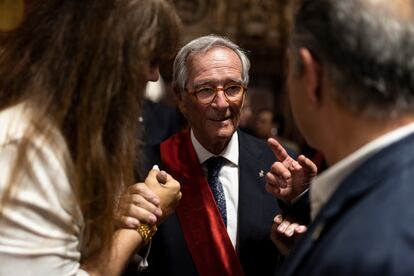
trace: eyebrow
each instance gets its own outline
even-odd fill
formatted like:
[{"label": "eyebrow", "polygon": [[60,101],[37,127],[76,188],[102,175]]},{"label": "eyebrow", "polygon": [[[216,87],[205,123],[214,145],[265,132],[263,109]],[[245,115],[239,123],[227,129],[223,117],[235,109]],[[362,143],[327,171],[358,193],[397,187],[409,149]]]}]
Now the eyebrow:
[{"label": "eyebrow", "polygon": [[240,79],[225,79],[227,80],[222,80],[218,81],[214,80],[207,80],[196,83],[193,86],[193,88],[197,89],[197,88],[205,86],[210,86],[218,87],[216,86],[221,85],[223,86],[231,83],[232,84],[241,84],[244,82]]}]

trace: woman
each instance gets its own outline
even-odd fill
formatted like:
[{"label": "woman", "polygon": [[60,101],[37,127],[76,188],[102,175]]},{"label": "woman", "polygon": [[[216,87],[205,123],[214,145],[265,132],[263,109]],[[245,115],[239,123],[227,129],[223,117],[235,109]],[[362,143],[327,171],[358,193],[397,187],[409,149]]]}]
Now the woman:
[{"label": "woman", "polygon": [[[56,275],[91,274],[119,275],[125,263],[142,242],[142,238],[135,230],[115,229],[113,219],[118,196],[124,189],[123,185],[133,184],[133,164],[135,152],[136,119],[140,111],[141,92],[147,80],[157,79],[159,59],[171,56],[178,43],[176,37],[179,23],[176,15],[165,0],[41,0],[33,4],[20,28],[8,36],[0,55],[0,275]],[[172,208],[181,196],[178,183],[167,174],[160,178],[154,169],[148,176],[145,182],[154,189],[154,183],[165,182],[161,189],[155,189],[162,202],[164,209]]]}]

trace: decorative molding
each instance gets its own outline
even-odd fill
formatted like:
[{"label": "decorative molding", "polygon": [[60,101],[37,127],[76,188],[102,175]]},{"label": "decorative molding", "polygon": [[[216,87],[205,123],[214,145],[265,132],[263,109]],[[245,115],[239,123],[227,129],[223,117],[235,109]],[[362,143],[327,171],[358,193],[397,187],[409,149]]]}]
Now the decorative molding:
[{"label": "decorative molding", "polygon": [[184,24],[194,25],[202,21],[208,15],[210,11],[215,5],[216,0],[171,0],[176,8],[179,15]]}]

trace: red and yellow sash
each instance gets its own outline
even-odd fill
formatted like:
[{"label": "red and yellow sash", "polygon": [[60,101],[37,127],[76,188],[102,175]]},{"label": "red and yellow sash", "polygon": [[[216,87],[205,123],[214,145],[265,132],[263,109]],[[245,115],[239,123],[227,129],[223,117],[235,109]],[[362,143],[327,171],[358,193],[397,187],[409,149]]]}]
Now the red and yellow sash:
[{"label": "red and yellow sash", "polygon": [[200,165],[195,151],[192,145],[189,131],[185,130],[173,136],[160,145],[161,159],[168,173],[169,173],[181,183],[182,198],[176,211],[185,240],[200,276],[221,275],[244,275],[240,262],[229,237],[204,174]]}]

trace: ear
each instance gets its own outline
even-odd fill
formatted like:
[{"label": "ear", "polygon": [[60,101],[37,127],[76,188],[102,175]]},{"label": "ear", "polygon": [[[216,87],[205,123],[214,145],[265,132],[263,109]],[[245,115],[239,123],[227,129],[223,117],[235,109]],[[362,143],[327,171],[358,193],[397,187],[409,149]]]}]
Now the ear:
[{"label": "ear", "polygon": [[183,102],[184,100],[183,95],[181,91],[177,86],[173,86],[173,89],[174,93],[178,108],[179,108],[180,112],[184,115],[186,114],[185,104]]},{"label": "ear", "polygon": [[299,54],[302,62],[303,68],[303,76],[305,83],[305,90],[306,94],[312,103],[316,104],[320,104],[322,100],[322,92],[321,85],[322,87],[321,67],[309,50],[305,48],[301,48]]}]

